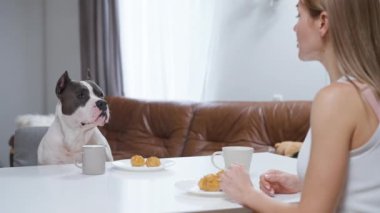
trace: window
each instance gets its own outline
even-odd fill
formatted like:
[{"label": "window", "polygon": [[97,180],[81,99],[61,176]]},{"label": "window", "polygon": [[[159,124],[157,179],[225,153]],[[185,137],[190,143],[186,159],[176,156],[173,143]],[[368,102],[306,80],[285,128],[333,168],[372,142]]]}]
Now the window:
[{"label": "window", "polygon": [[212,27],[216,0],[135,0],[121,0],[119,4],[121,43],[125,96],[132,98],[162,100],[185,100],[198,101],[202,99],[203,91],[210,56],[209,51],[212,38]]}]

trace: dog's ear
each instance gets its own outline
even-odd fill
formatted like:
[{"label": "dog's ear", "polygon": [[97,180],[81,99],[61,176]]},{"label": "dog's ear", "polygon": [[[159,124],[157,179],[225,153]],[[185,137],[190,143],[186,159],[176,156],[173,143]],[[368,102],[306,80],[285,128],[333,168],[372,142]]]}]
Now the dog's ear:
[{"label": "dog's ear", "polygon": [[56,85],[56,87],[55,91],[58,98],[59,98],[62,93],[66,87],[69,82],[71,82],[71,80],[69,76],[68,71],[66,70],[59,79]]}]

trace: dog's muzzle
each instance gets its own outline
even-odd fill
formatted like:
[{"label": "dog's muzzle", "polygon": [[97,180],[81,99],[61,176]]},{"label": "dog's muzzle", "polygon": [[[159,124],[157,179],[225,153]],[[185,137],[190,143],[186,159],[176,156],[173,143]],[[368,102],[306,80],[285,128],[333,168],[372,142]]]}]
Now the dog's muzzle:
[{"label": "dog's muzzle", "polygon": [[106,121],[108,117],[107,111],[108,109],[108,105],[106,101],[102,100],[98,100],[97,102],[96,100],[96,105],[99,109],[101,112],[99,116],[100,117],[105,117]]},{"label": "dog's muzzle", "polygon": [[96,100],[96,105],[102,112],[103,114],[107,109],[108,105],[106,101],[102,100],[98,100],[97,102]]}]

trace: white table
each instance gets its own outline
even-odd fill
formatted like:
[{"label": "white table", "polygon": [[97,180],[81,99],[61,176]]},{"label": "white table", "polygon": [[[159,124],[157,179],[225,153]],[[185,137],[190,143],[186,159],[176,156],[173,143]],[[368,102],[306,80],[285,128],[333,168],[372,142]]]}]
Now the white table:
[{"label": "white table", "polygon": [[[222,212],[248,212],[248,210],[237,204],[230,201],[223,196],[215,197],[202,196],[190,194],[175,187],[175,182],[191,179],[196,180],[209,173],[213,173],[217,171],[210,162],[210,156],[201,157],[186,157],[165,159],[175,161],[175,165],[160,171],[150,172],[133,172],[116,169],[111,163],[107,163],[107,169],[104,175],[91,176],[82,174],[80,169],[73,165],[39,166],[11,168],[0,168],[0,212],[9,213],[26,213],[30,212],[47,213],[119,213],[131,212],[135,213],[142,212],[196,212],[209,211]],[[258,175],[269,169],[276,168],[296,174],[296,160],[294,159],[268,153],[255,153],[252,160],[251,171],[254,185],[258,187]],[[274,198],[288,202],[295,202],[299,200],[299,195],[281,195]]]}]

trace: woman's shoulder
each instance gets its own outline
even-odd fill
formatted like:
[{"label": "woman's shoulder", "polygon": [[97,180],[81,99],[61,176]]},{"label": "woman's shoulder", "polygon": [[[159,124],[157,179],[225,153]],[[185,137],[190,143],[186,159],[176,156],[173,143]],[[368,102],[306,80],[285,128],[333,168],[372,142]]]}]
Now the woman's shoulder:
[{"label": "woman's shoulder", "polygon": [[347,104],[348,102],[361,100],[360,95],[360,91],[353,84],[346,82],[335,82],[326,86],[319,90],[314,99],[314,101],[336,103],[342,102],[342,101]]},{"label": "woman's shoulder", "polygon": [[353,115],[359,112],[362,108],[362,99],[359,91],[353,84],[349,83],[334,82],[327,86],[321,89],[316,95],[313,102],[313,108],[317,111],[322,111],[326,112],[328,111],[332,113],[341,115],[343,114],[347,115],[349,114]]},{"label": "woman's shoulder", "polygon": [[322,132],[326,132],[329,129],[335,129],[339,126],[340,132],[346,132],[348,136],[357,127],[357,122],[365,111],[364,110],[360,93],[355,86],[349,83],[344,83],[336,82],[338,83],[333,83],[321,89],[317,94],[314,100],[312,105],[311,118],[313,128],[324,128]]}]

